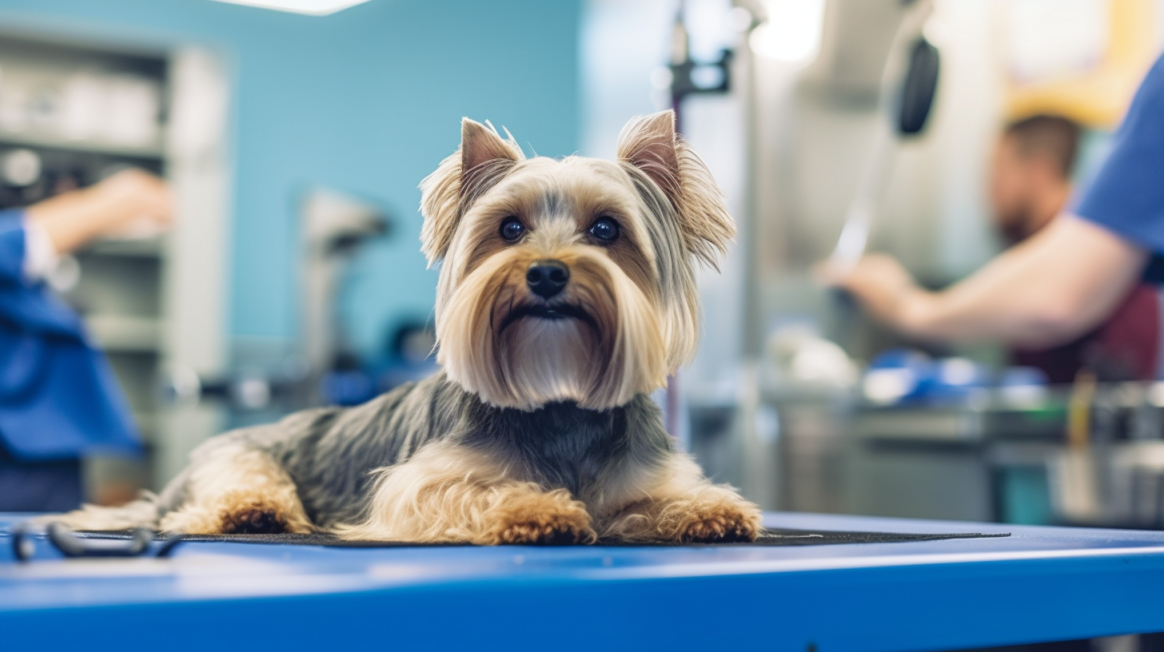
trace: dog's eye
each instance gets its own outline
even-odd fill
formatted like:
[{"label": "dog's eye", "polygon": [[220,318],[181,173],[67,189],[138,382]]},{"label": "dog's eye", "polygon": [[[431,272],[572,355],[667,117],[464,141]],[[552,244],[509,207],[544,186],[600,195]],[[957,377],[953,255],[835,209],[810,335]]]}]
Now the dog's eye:
[{"label": "dog's eye", "polygon": [[503,239],[510,242],[518,240],[525,233],[525,228],[518,218],[514,217],[509,217],[501,223],[500,234]]},{"label": "dog's eye", "polygon": [[600,241],[608,243],[617,240],[619,236],[619,228],[617,223],[611,218],[603,216],[597,219],[591,226],[589,230],[590,235]]}]

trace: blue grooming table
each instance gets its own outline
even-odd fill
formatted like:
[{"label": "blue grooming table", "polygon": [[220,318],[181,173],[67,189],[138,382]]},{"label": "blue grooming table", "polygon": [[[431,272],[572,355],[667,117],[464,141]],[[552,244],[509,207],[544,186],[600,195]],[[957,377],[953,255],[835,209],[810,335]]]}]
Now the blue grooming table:
[{"label": "blue grooming table", "polygon": [[0,515],[0,650],[132,650],[140,646],[169,651],[227,649],[312,649],[321,652],[346,649],[585,650],[938,650],[1164,631],[1164,533],[1031,527],[775,513],[766,516],[769,527],[821,530],[901,532],[1011,532],[1012,537],[903,543],[772,547],[755,546],[652,548],[605,547],[389,548],[367,549],[209,542],[183,542],[168,559],[64,560],[42,542],[33,561],[14,562],[9,531],[15,517]]}]

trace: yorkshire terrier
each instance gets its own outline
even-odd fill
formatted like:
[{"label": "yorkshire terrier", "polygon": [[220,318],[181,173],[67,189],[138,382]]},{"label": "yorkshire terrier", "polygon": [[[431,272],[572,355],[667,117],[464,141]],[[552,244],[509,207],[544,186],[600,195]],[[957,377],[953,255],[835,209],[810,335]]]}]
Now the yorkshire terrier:
[{"label": "yorkshire terrier", "polygon": [[143,526],[186,533],[327,532],[358,540],[491,544],[592,543],[598,540],[692,542],[753,541],[761,530],[761,512],[728,486],[712,484],[688,455],[677,452],[649,395],[696,352],[699,310],[694,265],[698,259],[713,266],[734,234],[734,224],[708,168],[676,133],[674,113],[668,111],[631,120],[620,132],[617,162],[578,157],[526,159],[512,136],[465,118],[460,148],[421,183],[422,249],[431,266],[440,263],[435,315],[440,374],[393,390],[357,408],[323,408],[296,413],[275,424],[236,430],[207,441],[192,453],[190,465],[157,496],[150,495],[121,508],[88,507],[53,519],[83,530]]}]

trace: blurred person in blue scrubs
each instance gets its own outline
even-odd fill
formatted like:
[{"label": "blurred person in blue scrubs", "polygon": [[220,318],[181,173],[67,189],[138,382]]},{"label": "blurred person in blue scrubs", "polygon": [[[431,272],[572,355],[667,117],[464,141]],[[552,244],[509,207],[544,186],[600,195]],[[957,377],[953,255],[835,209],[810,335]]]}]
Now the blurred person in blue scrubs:
[{"label": "blurred person in blue scrubs", "polygon": [[1164,61],[1161,57],[1148,72],[1114,138],[1112,151],[1094,178],[1051,223],[989,262],[974,274],[943,291],[933,292],[920,287],[897,259],[881,254],[867,255],[851,269],[825,269],[828,281],[848,291],[874,318],[913,338],[936,341],[993,340],[1023,348],[1047,348],[1067,343],[1096,328],[1113,314],[1141,279],[1157,285],[1164,283]]},{"label": "blurred person in blue scrubs", "polygon": [[145,220],[162,225],[169,223],[173,212],[171,193],[163,180],[139,170],[125,170],[85,189],[68,192],[23,209],[0,211],[0,488],[0,511],[59,511],[77,507],[82,499],[80,458],[91,453],[138,453],[141,446],[126,403],[106,359],[87,336],[80,318],[46,287],[45,278],[54,271],[59,257],[72,252],[99,237],[116,234]]}]

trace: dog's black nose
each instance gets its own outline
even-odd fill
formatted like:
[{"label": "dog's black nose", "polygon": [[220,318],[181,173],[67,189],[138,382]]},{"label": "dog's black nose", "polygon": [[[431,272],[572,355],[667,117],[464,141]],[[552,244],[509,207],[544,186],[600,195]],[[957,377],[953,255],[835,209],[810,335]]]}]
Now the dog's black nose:
[{"label": "dog's black nose", "polygon": [[570,275],[568,267],[560,261],[554,260],[540,260],[532,264],[528,270],[526,277],[528,286],[532,292],[546,299],[550,298],[560,293],[567,284]]}]

